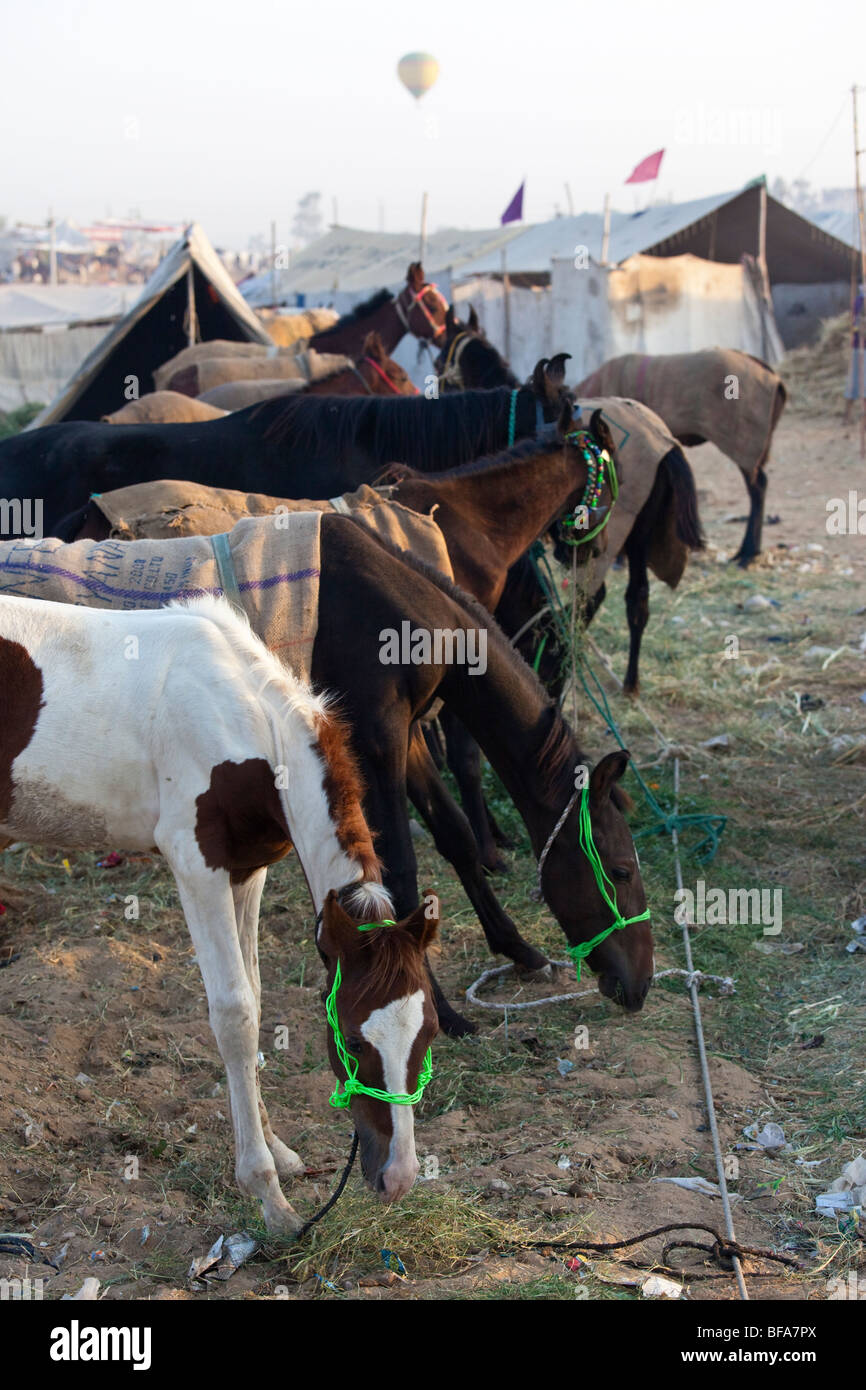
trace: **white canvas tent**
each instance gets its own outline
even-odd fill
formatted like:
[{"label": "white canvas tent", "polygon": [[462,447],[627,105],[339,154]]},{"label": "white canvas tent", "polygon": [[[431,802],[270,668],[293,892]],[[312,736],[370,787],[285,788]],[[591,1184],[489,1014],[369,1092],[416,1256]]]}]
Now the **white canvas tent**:
[{"label": "white canvas tent", "polygon": [[267,331],[239,293],[201,228],[194,222],[164,258],[128,313],[105,335],[47,408],[34,420],[30,428],[76,419],[95,420],[124,404],[130,388],[142,395],[154,389],[152,371],[190,342],[216,338],[272,344]]}]

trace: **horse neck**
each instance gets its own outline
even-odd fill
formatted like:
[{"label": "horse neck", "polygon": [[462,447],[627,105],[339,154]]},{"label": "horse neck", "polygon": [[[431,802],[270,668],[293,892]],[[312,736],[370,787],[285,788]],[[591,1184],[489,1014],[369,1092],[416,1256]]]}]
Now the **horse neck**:
[{"label": "horse neck", "polygon": [[[310,383],[303,394],[312,395],[355,395],[362,394],[359,369],[346,367],[329,376]],[[365,388],[368,383],[364,382]]]},{"label": "horse neck", "polygon": [[444,509],[456,511],[493,545],[505,566],[510,567],[584,491],[588,479],[584,461],[576,462],[565,446],[552,453],[540,447],[538,452],[524,458],[503,457],[487,466],[461,476],[432,478],[414,483],[411,479],[397,486],[393,498],[411,506],[412,489],[419,486],[427,509],[431,490]]},{"label": "horse neck", "polygon": [[[563,724],[562,717],[530,671],[497,630],[488,630],[486,657],[488,666],[483,676],[472,675],[470,665],[446,665],[437,691],[478,741],[490,763],[505,786],[526,825],[535,853],[539,853],[567,801],[574,781],[572,769],[586,762],[571,731],[566,725],[562,732],[563,768],[569,772],[554,779],[550,758],[540,757],[553,728]],[[472,614],[466,614],[466,633],[475,626]]]},{"label": "horse neck", "polygon": [[479,338],[475,338],[467,347],[461,360],[461,372],[466,388],[480,388],[489,389],[500,386],[518,387],[520,383],[505,361],[492,345],[484,342]]},{"label": "horse neck", "polygon": [[375,330],[379,335],[386,354],[390,356],[405,334],[406,329],[399,317],[393,298],[362,319],[353,321],[342,330],[339,322],[335,329],[310,340],[310,347],[319,352],[330,352],[341,353],[356,359],[362,355],[364,343],[369,333]]}]

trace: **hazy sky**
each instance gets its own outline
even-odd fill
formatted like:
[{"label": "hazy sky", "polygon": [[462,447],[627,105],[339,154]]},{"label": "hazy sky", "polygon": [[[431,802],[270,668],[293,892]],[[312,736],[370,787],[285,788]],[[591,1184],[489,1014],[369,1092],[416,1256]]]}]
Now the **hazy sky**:
[{"label": "hazy sky", "polygon": [[[663,0],[585,5],[573,0],[508,5],[500,0],[283,0],[173,0],[25,0],[0,0],[3,72],[0,84],[0,213],[11,219],[42,220],[48,211],[81,222],[137,210],[148,219],[198,219],[214,241],[241,247],[277,219],[279,240],[286,241],[297,199],[312,188],[322,191],[324,216],[350,225],[377,228],[382,204],[386,231],[417,226],[422,192],[430,193],[430,226],[494,226],[523,176],[527,176],[526,219],[539,221],[567,208],[565,183],[570,185],[576,211],[600,208],[606,189],[626,211],[647,192],[621,186],[637,160],[663,145],[667,150],[657,193],[680,200],[737,187],[760,172],[834,187],[853,184],[850,85],[866,82],[866,2],[831,0],[809,5],[763,0]],[[417,105],[396,79],[396,60],[409,50],[429,50],[442,64],[438,85]],[[866,146],[866,92],[861,99],[861,144]],[[817,153],[840,109],[836,128]]]}]

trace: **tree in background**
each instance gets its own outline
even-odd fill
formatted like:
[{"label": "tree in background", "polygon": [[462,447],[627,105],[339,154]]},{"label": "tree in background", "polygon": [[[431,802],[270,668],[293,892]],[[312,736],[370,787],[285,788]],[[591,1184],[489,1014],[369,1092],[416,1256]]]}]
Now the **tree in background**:
[{"label": "tree in background", "polygon": [[306,244],[321,236],[324,224],[321,208],[321,194],[317,192],[308,192],[299,200],[292,225],[292,233],[301,244]]}]

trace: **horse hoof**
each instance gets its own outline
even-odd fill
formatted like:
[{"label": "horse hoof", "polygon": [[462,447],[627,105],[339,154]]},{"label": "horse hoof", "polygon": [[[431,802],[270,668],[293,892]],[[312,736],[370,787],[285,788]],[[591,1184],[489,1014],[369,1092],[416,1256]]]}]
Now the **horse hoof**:
[{"label": "horse hoof", "polygon": [[268,1146],[272,1155],[278,1176],[282,1178],[292,1178],[301,1175],[305,1170],[305,1164],[298,1155],[275,1136]]},{"label": "horse hoof", "polygon": [[551,981],[557,978],[557,967],[549,960],[542,964],[530,966],[524,965],[515,965],[516,973],[521,980],[526,982],[541,981]]},{"label": "horse hoof", "polygon": [[303,1221],[289,1204],[279,1205],[270,1202],[263,1210],[265,1224],[269,1233],[287,1239],[293,1239],[304,1225]]},{"label": "horse hoof", "polygon": [[494,875],[506,875],[509,871],[509,866],[506,860],[498,854],[494,854],[487,858],[482,859],[482,867],[487,874]]},{"label": "horse hoof", "polygon": [[478,1031],[478,1026],[459,1014],[455,1014],[444,1020],[440,1018],[440,1029],[447,1037],[455,1039],[473,1035]]}]

